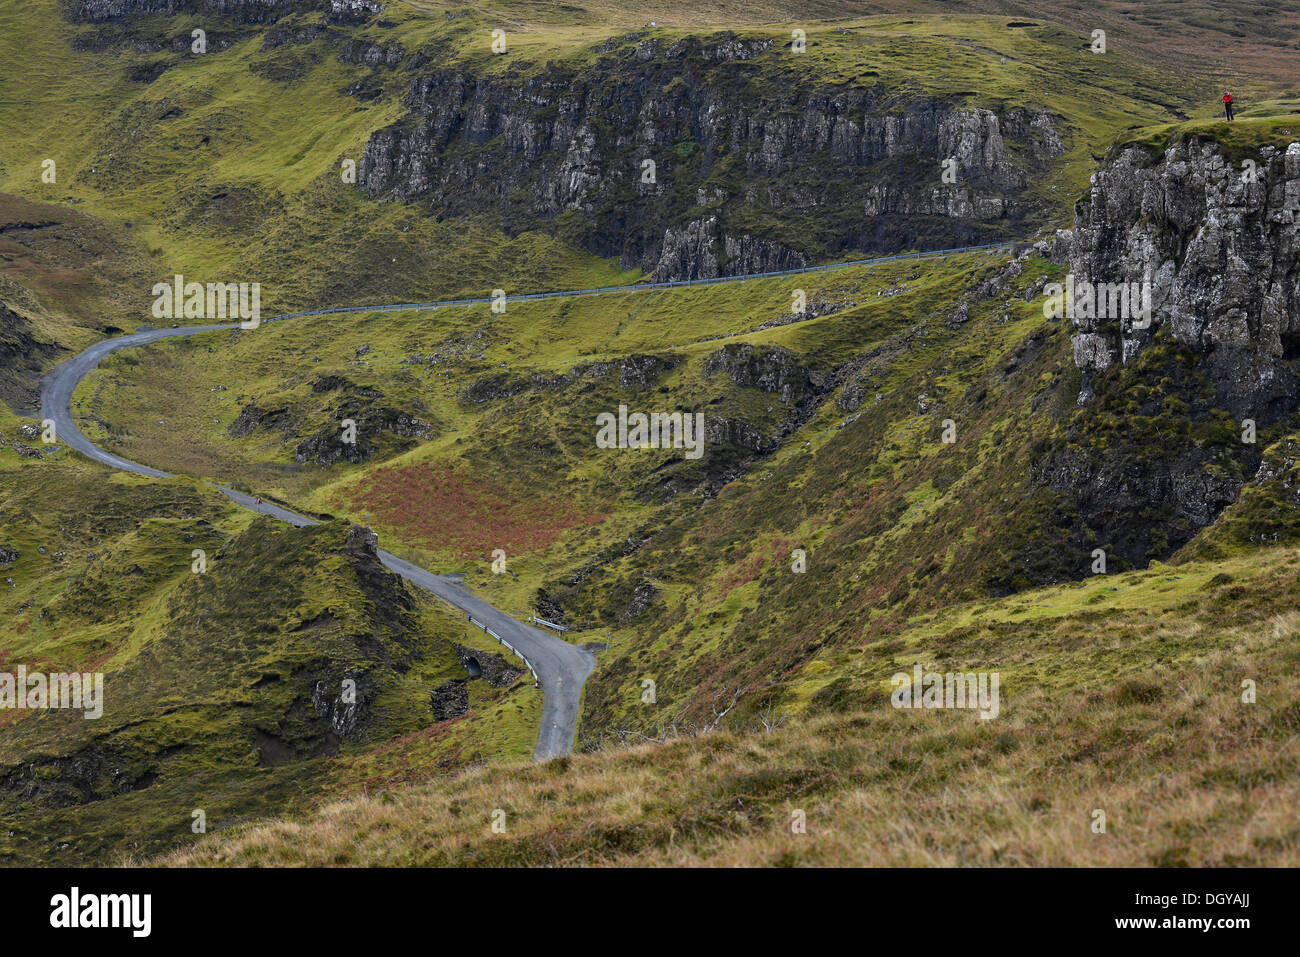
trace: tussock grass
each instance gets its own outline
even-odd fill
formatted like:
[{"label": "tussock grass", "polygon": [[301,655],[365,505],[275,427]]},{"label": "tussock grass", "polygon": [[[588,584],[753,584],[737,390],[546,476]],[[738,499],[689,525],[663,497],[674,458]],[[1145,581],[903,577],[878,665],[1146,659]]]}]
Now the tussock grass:
[{"label": "tussock grass", "polygon": [[[10,447],[21,419],[0,411],[0,545],[19,556],[0,572],[0,670],[104,672],[104,714],[94,722],[73,711],[5,710],[0,716],[0,827],[10,834],[0,858],[5,864],[87,864],[126,852],[146,853],[173,847],[189,828],[194,807],[226,825],[393,783],[417,781],[492,759],[527,759],[536,740],[542,697],[529,678],[499,689],[471,681],[468,716],[434,724],[428,693],[465,672],[449,646],[453,640],[499,654],[495,641],[467,632],[462,616],[345,553],[342,524],[297,531],[252,516],[193,479],[155,481],[108,470],[61,449],[41,459],[23,458]],[[334,697],[344,674],[359,680],[362,708],[359,732],[340,742],[311,703],[318,682]],[[194,549],[206,551],[207,573],[192,572]]]},{"label": "tussock grass", "polygon": [[[462,638],[445,612],[419,602],[394,626],[321,532],[271,531],[188,478],[160,484],[114,475],[62,453],[36,464],[0,449],[3,540],[23,553],[7,574],[5,660],[98,665],[135,696],[124,760],[137,791],[115,795],[106,772],[90,784],[101,799],[57,808],[7,801],[0,814],[12,860],[71,863],[182,846],[162,864],[1296,863],[1296,680],[1293,554],[1244,547],[1288,502],[1251,500],[1219,554],[1096,582],[1023,591],[1046,575],[1027,564],[1063,547],[1048,536],[1008,543],[1005,531],[1033,535],[1043,511],[1023,483],[1032,449],[1064,420],[1076,390],[1063,329],[1045,326],[1028,300],[981,302],[967,326],[951,327],[955,299],[991,272],[984,258],[850,272],[815,279],[838,311],[782,326],[794,280],[526,306],[508,312],[356,316],[163,346],[110,360],[77,399],[88,432],[133,458],[196,476],[240,477],[266,492],[378,525],[386,545],[423,563],[461,568],[485,596],[518,613],[543,594],[586,580],[565,606],[618,637],[587,688],[583,733],[603,741],[750,682],[729,731],[527,765],[542,699],[533,688],[472,689],[470,717],[431,727],[422,708],[429,685],[457,674],[444,643]],[[339,164],[402,114],[406,79],[344,64],[321,43],[267,52],[254,28],[213,56],[138,55],[128,43],[84,53],[52,0],[12,0],[0,14],[0,55],[25,66],[0,75],[0,190],[6,221],[60,214],[59,239],[3,240],[5,294],[50,341],[74,348],[146,316],[150,284],[169,275],[264,281],[263,310],[614,284],[638,277],[537,231],[507,237],[489,216],[440,223],[417,207],[368,203],[339,181]],[[1221,130],[1209,82],[1149,53],[1173,48],[1144,17],[1129,17],[1104,58],[1086,52],[1088,24],[1012,26],[1005,17],[908,16],[893,0],[862,9],[831,0],[800,8],[765,0],[743,16],[710,1],[667,7],[656,34],[667,41],[727,24],[745,35],[785,36],[810,16],[808,54],[763,62],[766,82],[877,83],[905,98],[933,95],[987,108],[1042,107],[1062,116],[1068,152],[1059,170],[1030,189],[1064,220],[1098,153],[1118,134],[1157,144],[1172,131],[1149,126],[1185,112],[1200,118],[1174,135],[1211,135],[1242,151],[1292,134],[1294,99],[1246,103],[1246,120]],[[281,433],[237,439],[226,430],[246,402],[282,405],[309,432],[339,411],[312,383],[333,373],[429,416],[439,435],[421,446],[385,441],[377,460],[417,476],[447,464],[491,474],[517,502],[568,502],[607,519],[510,557],[515,577],[492,577],[444,541],[402,545],[402,522],[364,502],[371,465],[323,471],[296,463]],[[708,407],[753,426],[775,445],[708,504],[676,493],[704,477],[658,457],[593,458],[589,422],[630,390],[578,379],[479,404],[464,387],[493,374],[557,380],[583,363],[670,352],[679,363],[632,398],[662,407]],[[448,69],[525,77],[553,60],[589,65],[601,40],[644,17],[596,0],[566,8],[504,0],[445,15],[442,4],[420,0],[359,31],[372,40],[444,50]],[[337,754],[264,769],[251,750],[254,724],[306,742],[314,731],[283,676],[304,663],[369,664],[375,647],[415,664],[384,674],[373,733]],[[863,402],[849,415],[842,388],[779,444],[787,407],[703,371],[722,340],[788,350],[811,375],[851,362]],[[889,673],[912,663],[1001,669],[1006,678],[1003,717],[893,711],[886,701]],[[0,755],[17,774],[35,756],[106,753],[83,726],[23,715],[6,727]],[[1261,37],[1236,5],[1216,20],[1194,1],[1177,11],[1200,35],[1241,32],[1246,42],[1224,44],[1224,72],[1249,47],[1279,58],[1294,20]],[[193,583],[187,554],[197,541],[239,572]],[[222,831],[192,848],[187,811],[202,800]],[[659,588],[660,602],[636,622],[622,617],[640,584]],[[793,546],[812,549],[814,573],[794,585],[784,569]],[[945,454],[933,438],[945,413],[959,416],[962,442]],[[489,56],[486,31],[506,19],[512,56]],[[660,679],[663,714],[638,704],[642,676]],[[148,36],[188,32],[186,17],[145,21]],[[755,730],[765,704],[788,716],[776,733]],[[1239,703],[1241,677],[1259,676],[1260,702]],[[709,465],[721,474],[745,459],[731,448]],[[1053,267],[1031,259],[1015,292]],[[788,832],[792,810],[808,813],[808,835]],[[59,162],[57,184],[38,181],[45,157]],[[493,809],[507,811],[506,835],[487,831]],[[1107,810],[1108,834],[1088,830],[1094,808]],[[41,787],[68,786],[51,759]],[[364,80],[373,98],[344,92]]]},{"label": "tussock grass", "polygon": [[[1169,642],[1200,641],[1213,622],[1213,637],[1196,659],[1174,667],[1148,663],[1116,689],[1106,676],[1108,662],[1125,644],[1088,656],[1054,685],[1006,680],[1000,718],[982,722],[971,712],[895,711],[883,693],[855,698],[840,713],[798,717],[769,734],[754,727],[585,754],[539,766],[503,765],[472,769],[443,782],[325,806],[316,814],[208,836],[192,848],[139,863],[167,866],[366,865],[842,865],[1293,866],[1300,862],[1300,832],[1292,812],[1300,793],[1300,728],[1295,717],[1300,614],[1290,611],[1245,623],[1220,625],[1213,613],[1190,613],[1166,629]],[[1009,642],[984,649],[989,660],[1016,655],[1049,667],[1057,655],[1056,641]],[[1273,587],[1263,572],[1269,562],[1284,561],[1295,578],[1294,552],[1272,552],[1255,566],[1260,578],[1244,578],[1252,594]],[[1059,634],[1094,642],[1099,634],[1087,614],[1063,616]],[[1257,703],[1241,703],[1241,681],[1250,675],[1259,683]],[[489,830],[495,809],[506,811],[506,833]],[[806,814],[807,834],[791,833],[795,810]],[[1105,811],[1106,833],[1092,831],[1095,810]]]}]

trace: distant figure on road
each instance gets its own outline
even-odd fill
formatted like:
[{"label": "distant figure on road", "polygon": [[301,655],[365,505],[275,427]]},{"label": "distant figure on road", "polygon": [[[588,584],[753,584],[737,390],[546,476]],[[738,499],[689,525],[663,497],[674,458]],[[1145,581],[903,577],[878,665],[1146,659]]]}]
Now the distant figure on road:
[{"label": "distant figure on road", "polygon": [[1234,119],[1233,110],[1233,97],[1230,91],[1225,91],[1222,98],[1225,110],[1226,120],[1231,121]]},{"label": "distant figure on road", "polygon": [[259,496],[258,498],[257,496],[256,503],[259,507],[260,506],[264,503],[262,501]]}]

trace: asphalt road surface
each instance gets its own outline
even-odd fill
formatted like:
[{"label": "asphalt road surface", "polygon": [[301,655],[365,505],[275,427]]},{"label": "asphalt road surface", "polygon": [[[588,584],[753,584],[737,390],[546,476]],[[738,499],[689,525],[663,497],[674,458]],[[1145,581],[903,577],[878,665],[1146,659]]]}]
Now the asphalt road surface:
[{"label": "asphalt road surface", "polygon": [[[575,736],[582,686],[596,664],[592,654],[540,629],[522,623],[480,599],[447,578],[422,569],[381,549],[377,554],[383,565],[413,584],[441,598],[489,628],[512,645],[533,668],[544,694],[544,707],[534,759],[541,760],[570,753]],[[57,439],[90,458],[121,470],[155,478],[169,478],[170,474],[112,455],[95,445],[80,432],[71,414],[71,397],[78,384],[106,356],[121,349],[141,346],[168,338],[238,329],[238,323],[159,329],[148,329],[98,343],[44,375],[40,384],[42,419],[54,420]],[[215,487],[241,506],[300,527],[319,523],[288,509],[222,486]]]}]

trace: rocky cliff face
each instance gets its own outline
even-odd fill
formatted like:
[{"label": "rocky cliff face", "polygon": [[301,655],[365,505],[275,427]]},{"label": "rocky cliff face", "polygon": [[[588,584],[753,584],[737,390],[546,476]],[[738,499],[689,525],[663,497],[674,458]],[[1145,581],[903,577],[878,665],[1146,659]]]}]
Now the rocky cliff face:
[{"label": "rocky cliff face", "polygon": [[42,364],[57,352],[55,347],[36,338],[29,322],[21,315],[0,302],[0,399],[16,409],[34,409],[39,405],[36,375]]},{"label": "rocky cliff face", "polygon": [[783,403],[801,399],[813,389],[808,373],[799,362],[797,356],[781,346],[755,346],[747,344],[725,346],[705,359],[705,375],[726,374],[736,386],[756,388],[766,392],[776,394]]},{"label": "rocky cliff face", "polygon": [[1168,556],[1217,518],[1259,471],[1263,449],[1297,427],[1300,391],[1300,143],[1261,149],[1250,168],[1229,160],[1217,143],[1186,139],[1156,157],[1140,146],[1123,149],[1094,175],[1088,199],[1079,206],[1074,231],[1061,237],[1075,283],[1150,283],[1150,313],[1113,316],[1074,315],[1074,361],[1082,374],[1081,411],[1061,441],[1036,465],[1036,477],[1060,495],[1079,544],[1102,547],[1133,565]]},{"label": "rocky cliff face", "polygon": [[[359,185],[369,196],[421,202],[441,216],[498,214],[509,231],[540,227],[558,230],[584,247],[668,280],[794,267],[845,249],[894,249],[910,245],[955,244],[1016,234],[1033,210],[1021,196],[1021,186],[1064,152],[1054,117],[1018,110],[1001,114],[921,97],[900,105],[875,88],[823,85],[790,69],[789,53],[776,46],[723,34],[704,40],[689,37],[671,44],[634,35],[606,40],[590,65],[549,64],[536,73],[478,76],[452,69],[423,69],[408,87],[408,116],[370,138],[359,167]],[[957,183],[943,184],[941,163],[949,157],[957,160]],[[412,68],[438,59],[437,51],[423,50],[411,58]]]},{"label": "rocky cliff face", "polygon": [[1235,414],[1269,422],[1294,410],[1300,345],[1300,141],[1283,150],[1265,146],[1251,170],[1229,162],[1215,144],[1193,140],[1173,146],[1157,161],[1143,148],[1129,147],[1093,176],[1089,200],[1081,205],[1068,252],[1072,275],[1097,283],[1151,281],[1150,327],[1091,318],[1076,319],[1075,359],[1086,378],[1082,400],[1089,398],[1088,381],[1117,362],[1128,362],[1164,328],[1205,363],[1222,405]]}]

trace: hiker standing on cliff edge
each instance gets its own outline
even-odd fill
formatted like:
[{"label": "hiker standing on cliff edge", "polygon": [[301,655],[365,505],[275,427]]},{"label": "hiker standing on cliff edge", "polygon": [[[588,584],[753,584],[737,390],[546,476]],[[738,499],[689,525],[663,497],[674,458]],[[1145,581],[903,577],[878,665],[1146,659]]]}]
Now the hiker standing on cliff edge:
[{"label": "hiker standing on cliff edge", "polygon": [[1233,112],[1233,97],[1230,91],[1225,91],[1222,98],[1225,110],[1226,118],[1229,122],[1234,119]]}]

